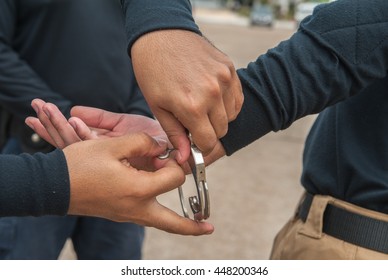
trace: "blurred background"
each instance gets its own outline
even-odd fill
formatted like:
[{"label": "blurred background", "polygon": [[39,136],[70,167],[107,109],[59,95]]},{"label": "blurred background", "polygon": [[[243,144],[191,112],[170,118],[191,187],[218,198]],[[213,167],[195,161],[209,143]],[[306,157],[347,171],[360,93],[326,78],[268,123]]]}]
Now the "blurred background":
[{"label": "blurred background", "polygon": [[[215,225],[215,231],[211,236],[193,237],[173,235],[151,228],[147,228],[142,258],[155,260],[166,259],[268,259],[275,235],[292,215],[303,190],[299,183],[301,171],[302,155],[305,138],[316,116],[309,116],[296,122],[287,130],[276,133],[271,133],[233,155],[222,159],[207,168],[207,180],[210,192],[211,208],[211,215],[208,221]],[[312,2],[293,0],[272,0],[263,1],[241,0],[192,0],[194,16],[204,35],[221,50],[231,57],[237,68],[246,67],[249,62],[254,60],[261,54],[274,47],[281,41],[289,38],[296,30],[301,19],[311,13],[315,6],[325,1]],[[178,191],[174,191],[160,197],[160,202],[181,214]],[[68,242],[59,259],[73,259],[72,244]],[[183,187],[187,197],[194,188],[193,179],[189,175]]]}]

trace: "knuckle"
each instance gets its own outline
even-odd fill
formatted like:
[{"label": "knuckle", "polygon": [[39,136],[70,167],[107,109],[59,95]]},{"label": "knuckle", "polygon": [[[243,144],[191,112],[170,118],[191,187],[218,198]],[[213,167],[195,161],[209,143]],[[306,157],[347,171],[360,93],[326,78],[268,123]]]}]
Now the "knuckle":
[{"label": "knuckle", "polygon": [[182,169],[179,173],[178,171],[177,173],[176,177],[177,175],[176,181],[178,185],[183,185],[185,183],[186,177],[184,172],[183,171]]},{"label": "knuckle", "polygon": [[235,120],[240,112],[242,108],[244,101],[244,97],[243,93],[241,89],[239,89],[235,91],[234,96],[234,108],[232,108],[228,111],[227,116],[228,114],[228,122]]},{"label": "knuckle", "polygon": [[230,115],[228,119],[230,122],[235,120],[237,118],[238,114],[239,113],[235,112],[234,113]]},{"label": "knuckle", "polygon": [[240,90],[239,93],[238,98],[237,96],[235,105],[236,107],[234,119],[235,119],[241,110],[244,102],[244,96],[242,90]]},{"label": "knuckle", "polygon": [[209,138],[205,141],[198,142],[198,144],[197,145],[200,150],[205,156],[209,154],[214,148],[215,147],[218,140],[217,137],[211,137],[213,138]]},{"label": "knuckle", "polygon": [[211,81],[210,79],[206,85],[206,91],[212,100],[213,99],[219,99],[222,95],[222,93],[220,85],[217,80],[213,79]]},{"label": "knuckle", "polygon": [[237,103],[236,101],[236,106],[241,109],[242,106],[244,101],[244,95],[242,89],[240,88],[238,92],[238,95],[236,99]]},{"label": "knuckle", "polygon": [[144,145],[148,145],[146,146],[152,145],[153,142],[152,139],[147,133],[143,132],[138,132],[136,135],[136,136],[138,139],[139,143],[143,144]]},{"label": "knuckle", "polygon": [[143,199],[144,197],[148,197],[149,193],[148,194],[147,188],[143,187],[137,187],[132,190],[132,192],[131,196],[137,199]]},{"label": "knuckle", "polygon": [[217,132],[217,137],[220,138],[221,138],[227,134],[228,128],[226,124],[224,127],[223,125],[218,133]]},{"label": "knuckle", "polygon": [[228,120],[229,122],[234,121],[237,117],[239,112],[237,111],[235,111],[228,116]]},{"label": "knuckle", "polygon": [[223,82],[223,83],[227,83],[227,84],[232,82],[233,78],[233,74],[234,69],[233,65],[226,65],[228,64],[224,65],[223,66],[222,68],[221,66],[218,72],[218,76],[219,80]]},{"label": "knuckle", "polygon": [[197,101],[192,101],[186,109],[185,111],[189,114],[187,115],[189,115],[195,119],[201,116],[203,112],[203,104]]},{"label": "knuckle", "polygon": [[140,136],[141,140],[148,144],[152,144],[153,142],[152,138],[145,132],[140,132]]},{"label": "knuckle", "polygon": [[239,111],[236,109],[232,111],[233,112],[228,113],[228,122],[230,122],[236,119],[238,115]]}]

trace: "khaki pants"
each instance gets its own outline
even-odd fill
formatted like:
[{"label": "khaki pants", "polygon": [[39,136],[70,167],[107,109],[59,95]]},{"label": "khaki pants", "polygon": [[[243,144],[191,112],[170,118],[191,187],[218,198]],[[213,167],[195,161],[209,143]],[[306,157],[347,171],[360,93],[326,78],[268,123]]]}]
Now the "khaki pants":
[{"label": "khaki pants", "polygon": [[323,214],[328,203],[341,207],[345,209],[359,214],[388,222],[388,215],[365,209],[328,196],[316,195],[313,200],[306,222],[304,222],[298,217],[297,212],[294,216],[281,230],[277,235],[274,242],[270,259],[291,259],[295,260],[299,259],[312,260],[324,259],[329,260],[352,259],[350,260],[363,259],[388,259],[388,254],[378,252],[358,246],[349,243],[326,234],[322,232],[323,222]]}]

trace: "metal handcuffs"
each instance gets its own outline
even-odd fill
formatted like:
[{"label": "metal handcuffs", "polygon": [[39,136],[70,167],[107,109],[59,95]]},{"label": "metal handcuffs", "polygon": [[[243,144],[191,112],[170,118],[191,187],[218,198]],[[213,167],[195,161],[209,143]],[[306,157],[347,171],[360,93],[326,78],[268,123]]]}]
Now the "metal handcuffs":
[{"label": "metal handcuffs", "polygon": [[[191,134],[189,137],[191,144],[191,155],[189,158],[189,163],[194,179],[196,186],[197,192],[197,196],[192,196],[188,199],[190,207],[192,211],[194,216],[194,220],[199,221],[209,218],[210,214],[210,201],[209,192],[206,179],[205,165],[203,157],[201,152],[192,141]],[[181,206],[185,217],[190,218],[189,213],[186,206],[184,193],[181,185],[178,189],[179,193]],[[159,159],[167,159],[171,153],[174,149],[168,148],[164,154],[158,156]]]}]

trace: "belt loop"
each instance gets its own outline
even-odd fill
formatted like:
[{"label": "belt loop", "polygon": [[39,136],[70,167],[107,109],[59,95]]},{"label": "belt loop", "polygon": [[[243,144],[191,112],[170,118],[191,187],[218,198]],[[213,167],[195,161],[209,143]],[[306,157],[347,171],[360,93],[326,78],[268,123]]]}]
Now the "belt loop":
[{"label": "belt loop", "polygon": [[306,220],[304,224],[300,229],[299,233],[313,238],[320,239],[322,236],[323,222],[323,218],[326,207],[328,203],[334,199],[329,196],[318,195],[314,195]]}]

